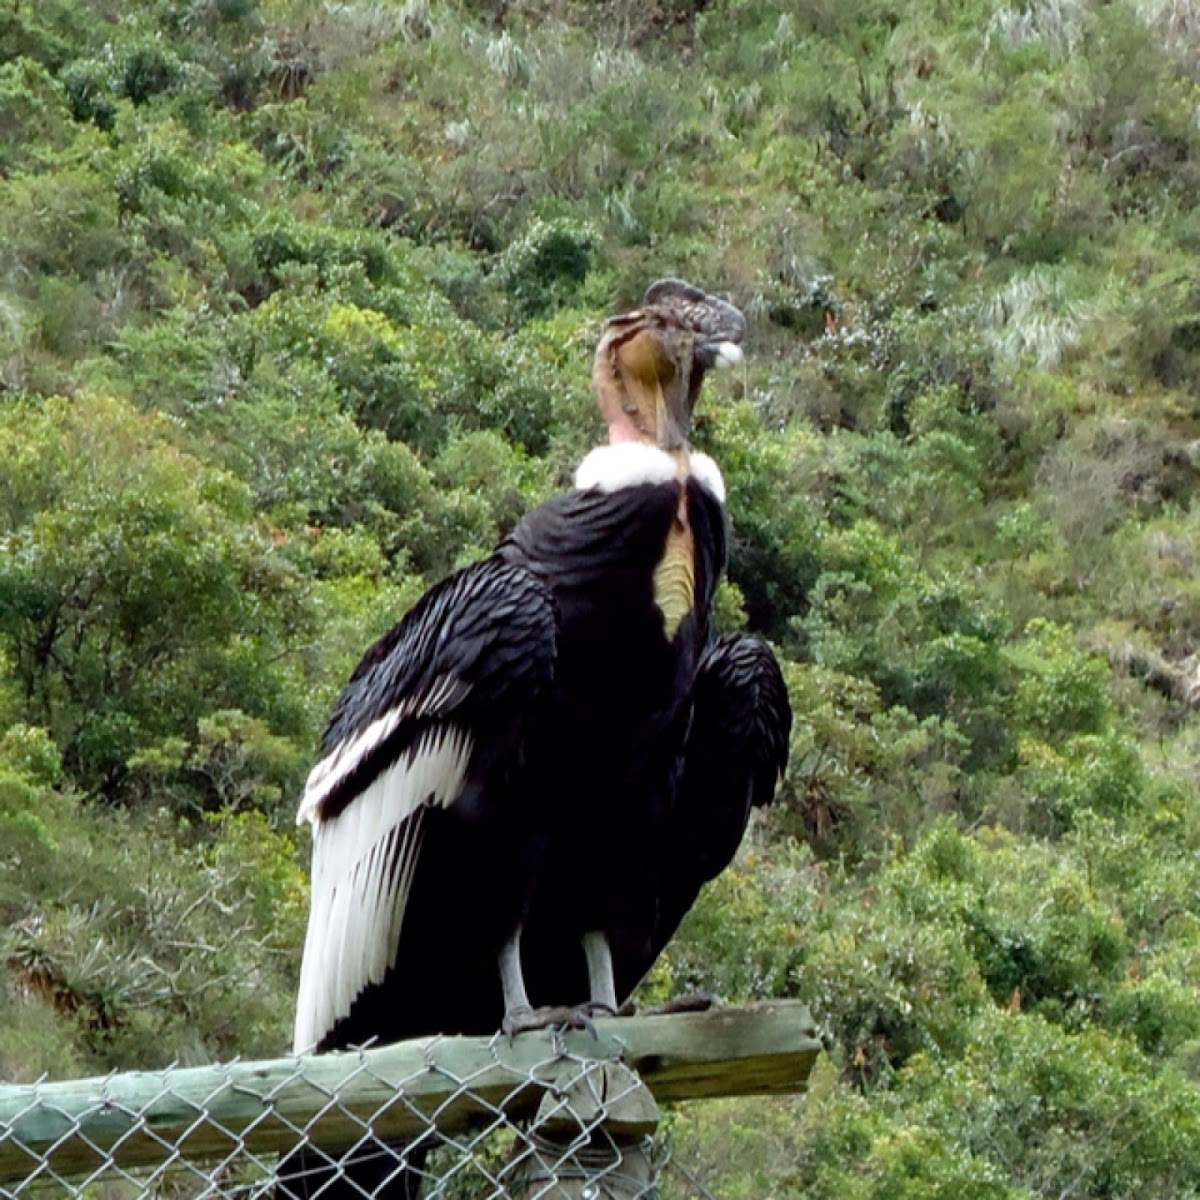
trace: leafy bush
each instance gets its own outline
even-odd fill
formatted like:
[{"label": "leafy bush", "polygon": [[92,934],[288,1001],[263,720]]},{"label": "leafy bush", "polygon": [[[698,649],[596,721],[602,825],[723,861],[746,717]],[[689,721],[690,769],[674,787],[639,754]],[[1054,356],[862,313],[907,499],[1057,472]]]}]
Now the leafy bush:
[{"label": "leafy bush", "polygon": [[181,714],[194,719],[211,705],[243,708],[272,720],[292,734],[302,727],[296,704],[279,694],[283,663],[271,646],[302,628],[306,618],[305,594],[285,562],[260,535],[233,532],[247,516],[245,491],[235,480],[191,460],[170,445],[159,420],[142,417],[120,401],[81,396],[72,405],[62,400],[10,405],[0,426],[0,458],[9,481],[0,520],[8,551],[0,568],[0,632],[25,692],[28,717],[48,724],[76,776],[111,793],[126,785],[132,755],[177,730]]},{"label": "leafy bush", "polygon": [[1051,740],[1057,740],[1072,734],[1094,734],[1105,728],[1111,715],[1111,703],[1107,694],[1108,668],[1103,659],[1082,653],[1074,647],[1069,629],[1039,620],[1030,624],[1025,642],[1011,651],[1011,658],[1022,670],[1024,676],[1014,695],[1014,716],[1022,725]]},{"label": "leafy bush", "polygon": [[596,238],[594,231],[567,218],[550,221],[535,220],[519,240],[510,243],[496,266],[496,282],[516,303],[518,312],[527,318],[541,316],[550,310],[572,300],[591,269]]}]

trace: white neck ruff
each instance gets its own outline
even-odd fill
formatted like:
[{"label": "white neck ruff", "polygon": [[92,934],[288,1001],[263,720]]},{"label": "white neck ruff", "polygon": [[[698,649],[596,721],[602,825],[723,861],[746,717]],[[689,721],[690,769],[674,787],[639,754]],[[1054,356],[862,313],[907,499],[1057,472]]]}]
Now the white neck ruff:
[{"label": "white neck ruff", "polygon": [[[676,460],[658,447],[638,442],[624,442],[595,448],[580,463],[575,476],[575,487],[579,490],[596,490],[609,494],[626,488],[648,484],[656,485],[670,482],[679,476]],[[726,491],[720,469],[711,457],[693,451],[688,457],[688,474],[693,478],[720,503],[725,503]]]}]

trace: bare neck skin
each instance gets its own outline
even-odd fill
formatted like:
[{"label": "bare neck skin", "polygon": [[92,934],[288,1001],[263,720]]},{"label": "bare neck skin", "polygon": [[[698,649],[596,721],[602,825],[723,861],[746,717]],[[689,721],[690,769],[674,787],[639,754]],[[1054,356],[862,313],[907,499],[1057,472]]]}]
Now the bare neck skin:
[{"label": "bare neck skin", "polygon": [[611,446],[634,442],[654,446],[679,460],[687,461],[689,417],[686,367],[690,365],[690,350],[676,330],[657,330],[638,325],[635,316],[614,321],[597,351],[592,374],[599,406],[607,426]]}]

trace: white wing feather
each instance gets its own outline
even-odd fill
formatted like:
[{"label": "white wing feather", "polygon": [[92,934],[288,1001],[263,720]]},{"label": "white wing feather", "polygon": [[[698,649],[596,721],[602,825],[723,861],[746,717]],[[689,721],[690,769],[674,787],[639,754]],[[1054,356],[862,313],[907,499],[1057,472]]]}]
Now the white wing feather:
[{"label": "white wing feather", "polygon": [[420,847],[424,812],[429,805],[448,806],[460,794],[470,759],[473,741],[467,732],[451,724],[434,727],[335,816],[324,820],[319,814],[320,800],[353,763],[395,728],[390,712],[348,743],[344,743],[313,768],[300,813],[313,824],[312,898],[296,1010],[293,1046],[298,1054],[309,1050],[349,1013],[355,998],[369,985],[380,983],[395,962],[403,916]]},{"label": "white wing feather", "polygon": [[452,675],[442,675],[435,679],[428,690],[407,698],[353,736],[337,744],[330,753],[316,763],[310,772],[302,801],[298,809],[296,819],[298,825],[310,820],[315,825],[319,822],[319,806],[368,754],[389,737],[405,719],[437,712],[440,706],[452,703],[466,691],[466,686]]}]

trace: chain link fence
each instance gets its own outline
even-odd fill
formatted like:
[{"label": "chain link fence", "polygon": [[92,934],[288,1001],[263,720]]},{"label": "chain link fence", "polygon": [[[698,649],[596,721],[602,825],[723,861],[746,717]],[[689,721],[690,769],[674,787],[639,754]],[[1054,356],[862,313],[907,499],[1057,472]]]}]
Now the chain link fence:
[{"label": "chain link fence", "polygon": [[190,1198],[345,1195],[347,1181],[367,1195],[386,1182],[405,1195],[452,1200],[511,1197],[515,1200],[638,1200],[655,1196],[666,1159],[655,1133],[660,1119],[656,1100],[800,1090],[818,1050],[806,1010],[796,1004],[777,1004],[748,1009],[602,1022],[597,1036],[549,1031],[515,1038],[432,1038],[358,1052],[0,1087],[0,1195],[13,1198],[59,1196],[98,1200],[152,1197]]}]

